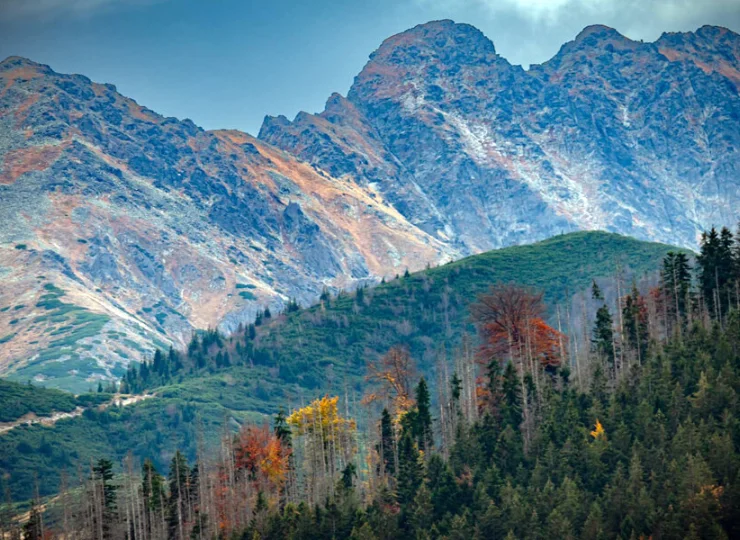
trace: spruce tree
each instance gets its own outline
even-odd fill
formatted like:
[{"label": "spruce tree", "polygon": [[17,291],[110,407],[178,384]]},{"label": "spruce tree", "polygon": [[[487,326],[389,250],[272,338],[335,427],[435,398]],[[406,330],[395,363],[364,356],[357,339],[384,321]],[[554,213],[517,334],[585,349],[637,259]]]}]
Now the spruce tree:
[{"label": "spruce tree", "polygon": [[398,485],[397,490],[399,503],[403,506],[409,505],[414,500],[417,491],[423,479],[423,468],[420,458],[419,452],[415,444],[411,433],[405,430],[399,443],[399,458]]},{"label": "spruce tree", "polygon": [[432,421],[430,409],[430,397],[428,387],[424,378],[422,377],[417,385],[415,393],[416,401],[415,434],[418,447],[423,453],[432,449]]},{"label": "spruce tree", "polygon": [[185,456],[178,449],[171,461],[168,479],[169,494],[168,507],[168,527],[170,538],[175,538],[178,540],[185,540],[185,526],[188,516],[187,514],[188,510],[187,497],[190,473]]},{"label": "spruce tree", "polygon": [[381,417],[381,436],[379,452],[382,465],[386,474],[394,476],[396,472],[395,462],[394,441],[393,427],[391,418],[388,410],[384,407]]},{"label": "spruce tree", "polygon": [[43,525],[41,511],[36,501],[34,501],[31,508],[28,520],[23,527],[23,540],[43,540],[44,536],[43,531]]},{"label": "spruce tree", "polygon": [[117,486],[112,483],[113,477],[113,465],[111,461],[106,459],[100,459],[93,468],[94,488],[97,494],[96,497],[100,505],[100,509],[95,520],[100,519],[100,523],[96,523],[96,529],[102,533],[103,538],[109,538],[115,516],[116,504],[116,494]]},{"label": "spruce tree", "polygon": [[596,318],[593,331],[592,343],[594,350],[600,357],[611,365],[613,365],[615,360],[613,322],[611,314],[606,304],[604,304],[596,311]]},{"label": "spruce tree", "polygon": [[509,362],[505,368],[502,386],[503,404],[501,413],[502,423],[502,427],[511,426],[514,431],[519,432],[519,428],[522,422],[522,399],[520,381],[513,363]]}]

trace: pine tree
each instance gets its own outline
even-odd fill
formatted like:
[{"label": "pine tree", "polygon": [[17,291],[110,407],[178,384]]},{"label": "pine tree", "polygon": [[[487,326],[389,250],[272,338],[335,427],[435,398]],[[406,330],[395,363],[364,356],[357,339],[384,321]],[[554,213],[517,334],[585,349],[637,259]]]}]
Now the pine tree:
[{"label": "pine tree", "polygon": [[503,405],[501,413],[502,423],[502,427],[509,426],[515,431],[519,433],[519,428],[522,422],[522,398],[520,381],[513,363],[509,362],[506,366],[504,373],[502,387],[503,401]]},{"label": "pine tree", "polygon": [[23,540],[43,540],[44,537],[41,511],[38,504],[34,501],[31,508],[28,520],[23,527]]},{"label": "pine tree", "polygon": [[595,300],[604,300],[604,298],[600,288],[594,279],[592,282],[592,298]]},{"label": "pine tree", "polygon": [[144,508],[144,525],[146,529],[148,537],[156,537],[155,531],[159,529],[159,526],[162,522],[166,498],[164,478],[159,474],[151,460],[145,459],[142,469],[142,492]]},{"label": "pine tree", "polygon": [[96,523],[95,528],[99,531],[103,538],[110,538],[113,524],[115,518],[117,486],[112,483],[113,477],[113,465],[111,461],[106,459],[100,459],[92,469],[93,481],[93,488],[95,491],[94,500],[98,501],[98,507],[95,519]]},{"label": "pine tree", "polygon": [[381,418],[379,454],[384,473],[394,477],[396,472],[395,461],[395,450],[394,452],[395,442],[394,431],[390,414],[385,407],[382,412]]},{"label": "pine tree", "polygon": [[598,355],[610,365],[614,366],[615,358],[614,337],[612,316],[606,304],[604,304],[597,310],[593,333],[592,342],[594,350]]},{"label": "pine tree", "polygon": [[639,365],[645,359],[647,352],[649,335],[648,332],[648,312],[644,300],[638,291],[636,283],[633,283],[632,292],[626,297],[623,309],[624,340],[627,346],[631,350]]},{"label": "pine tree", "polygon": [[671,251],[664,258],[661,271],[661,291],[667,312],[671,315],[672,323],[682,330],[686,320],[690,302],[689,294],[691,286],[691,270],[687,255],[681,252],[676,253]]},{"label": "pine tree", "polygon": [[398,486],[397,490],[399,503],[403,506],[409,505],[414,499],[423,477],[423,468],[420,458],[419,452],[415,444],[411,433],[405,430],[399,443],[399,457]]},{"label": "pine tree", "polygon": [[432,448],[432,419],[430,409],[430,396],[425,379],[422,377],[417,385],[415,393],[416,403],[415,430],[416,439],[419,450],[426,452]]},{"label": "pine tree", "polygon": [[699,282],[704,302],[710,315],[720,320],[729,306],[729,287],[732,283],[735,271],[735,264],[733,256],[733,249],[734,245],[732,233],[725,227],[719,233],[714,227],[707,233],[702,233],[700,253],[697,259],[699,274]]},{"label": "pine tree", "polygon": [[179,451],[177,451],[171,461],[168,479],[169,492],[168,509],[168,528],[170,537],[179,540],[185,540],[186,536],[185,526],[188,519],[188,514],[189,507],[187,498],[190,473],[185,456]]}]

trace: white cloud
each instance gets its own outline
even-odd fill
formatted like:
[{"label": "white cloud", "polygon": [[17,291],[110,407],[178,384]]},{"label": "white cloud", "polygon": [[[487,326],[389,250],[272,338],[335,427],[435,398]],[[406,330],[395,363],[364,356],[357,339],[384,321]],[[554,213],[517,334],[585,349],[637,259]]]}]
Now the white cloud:
[{"label": "white cloud", "polygon": [[513,63],[525,65],[543,62],[551,58],[564,43],[573,39],[584,27],[594,24],[603,24],[614,28],[631,39],[653,41],[663,32],[680,31],[692,31],[705,24],[724,26],[740,32],[740,0],[405,0],[415,7],[415,12],[426,18],[449,18],[475,25],[493,40],[499,53]]},{"label": "white cloud", "polygon": [[711,17],[723,14],[740,15],[740,0],[413,0],[419,5],[431,8],[446,10],[454,10],[460,8],[472,8],[494,15],[512,14],[536,23],[553,24],[566,21],[576,16],[589,16],[607,19],[634,20],[638,27],[653,24],[687,24],[704,16]]}]

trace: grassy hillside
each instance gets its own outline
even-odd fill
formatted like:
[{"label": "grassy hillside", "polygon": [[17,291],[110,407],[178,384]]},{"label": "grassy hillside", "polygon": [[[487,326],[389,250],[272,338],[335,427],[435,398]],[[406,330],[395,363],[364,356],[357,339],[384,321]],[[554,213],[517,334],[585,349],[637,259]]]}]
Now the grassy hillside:
[{"label": "grassy hillside", "polygon": [[283,321],[277,321],[258,333],[257,345],[270,353],[271,363],[280,366],[281,377],[308,387],[319,386],[326,375],[321,370],[331,365],[333,370],[346,368],[349,374],[362,369],[368,359],[383,353],[394,344],[407,344],[422,370],[427,369],[439,345],[456,346],[463,331],[475,332],[468,317],[468,304],[495,283],[515,282],[544,292],[546,303],[552,308],[565,302],[573,294],[589,287],[593,279],[613,277],[620,266],[627,279],[655,271],[666,252],[674,248],[660,244],[643,242],[624,236],[600,232],[580,232],[555,237],[539,243],[492,251],[394,280],[356,295],[342,295],[305,310],[287,315]]},{"label": "grassy hillside", "polygon": [[0,379],[0,423],[12,422],[30,413],[40,417],[50,416],[53,412],[71,412],[79,406],[86,407],[110,399],[110,394],[84,394],[77,396],[70,393],[54,389],[50,389],[30,384],[21,384],[6,380]]},{"label": "grassy hillside", "polygon": [[[569,295],[588,287],[593,278],[612,276],[618,266],[635,276],[655,270],[670,246],[644,242],[608,233],[577,233],[560,236],[537,244],[497,250],[398,279],[359,292],[326,299],[310,308],[272,318],[257,328],[253,341],[240,334],[224,341],[222,348],[209,347],[206,366],[171,375],[165,385],[153,389],[157,397],[130,407],[89,412],[80,417],[57,423],[52,429],[39,426],[19,427],[0,437],[0,474],[8,473],[14,498],[28,498],[32,492],[34,471],[38,473],[44,494],[56,491],[63,467],[75,474],[77,463],[88,464],[91,457],[110,456],[123,457],[130,449],[137,458],[151,457],[162,471],[176,447],[194,455],[199,428],[206,438],[217,438],[225,425],[232,427],[246,420],[255,421],[327,391],[348,387],[363,391],[365,364],[397,343],[407,344],[423,372],[429,370],[433,352],[443,343],[453,347],[469,323],[467,305],[491,285],[502,282],[515,282],[542,290],[549,305],[565,302]],[[230,351],[232,366],[218,369],[212,359],[221,351]]]}]

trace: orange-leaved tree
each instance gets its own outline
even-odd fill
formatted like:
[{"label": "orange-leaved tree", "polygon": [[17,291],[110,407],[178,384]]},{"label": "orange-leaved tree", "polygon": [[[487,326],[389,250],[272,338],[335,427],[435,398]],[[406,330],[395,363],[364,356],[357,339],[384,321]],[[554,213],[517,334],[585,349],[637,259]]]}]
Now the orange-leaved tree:
[{"label": "orange-leaved tree", "polygon": [[377,362],[369,362],[367,368],[368,372],[366,380],[377,385],[374,391],[365,396],[363,401],[367,403],[380,400],[389,404],[398,419],[413,406],[414,402],[412,395],[412,382],[416,377],[416,370],[415,365],[407,348],[398,345],[393,347]]},{"label": "orange-leaved tree", "polygon": [[505,361],[509,360],[518,364],[525,371],[533,369],[536,362],[543,366],[558,366],[563,360],[566,336],[550,326],[544,321],[545,309],[541,294],[513,284],[492,286],[488,293],[479,296],[476,302],[471,305],[471,314],[478,327],[483,342],[479,355],[481,362],[487,365],[491,360]]},{"label": "orange-leaved tree", "polygon": [[291,450],[283,445],[280,439],[268,426],[245,426],[236,437],[234,450],[235,460],[235,465],[238,470],[244,469],[248,471],[251,479],[261,488],[279,488],[285,480],[288,468]]}]

